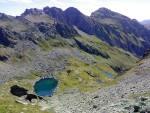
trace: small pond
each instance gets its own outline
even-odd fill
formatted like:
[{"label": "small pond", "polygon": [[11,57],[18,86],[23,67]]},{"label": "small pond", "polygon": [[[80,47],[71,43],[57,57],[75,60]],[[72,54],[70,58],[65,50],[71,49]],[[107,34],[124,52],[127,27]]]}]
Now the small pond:
[{"label": "small pond", "polygon": [[96,82],[98,83],[102,83],[102,80],[101,79],[97,79]]},{"label": "small pond", "polygon": [[42,96],[52,96],[54,92],[57,87],[58,83],[58,80],[57,80],[53,78],[43,78],[45,79],[41,79],[35,83],[34,87],[34,91],[37,95]]},{"label": "small pond", "polygon": [[115,76],[113,74],[100,70],[100,72],[107,76],[111,77]]}]

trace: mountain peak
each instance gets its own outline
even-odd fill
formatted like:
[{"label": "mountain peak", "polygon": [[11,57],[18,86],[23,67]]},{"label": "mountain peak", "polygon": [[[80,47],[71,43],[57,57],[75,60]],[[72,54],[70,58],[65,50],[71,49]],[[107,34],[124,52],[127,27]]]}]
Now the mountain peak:
[{"label": "mountain peak", "polygon": [[97,10],[91,13],[91,17],[98,16],[102,18],[110,18],[110,16],[114,16],[114,12],[113,12],[109,9],[103,7],[101,8],[100,8]]},{"label": "mountain peak", "polygon": [[64,23],[66,23],[65,16],[63,10],[60,8],[55,7],[51,7],[51,8],[47,6],[48,7],[44,7],[43,10],[45,13],[46,14],[51,17],[56,19],[58,21]]},{"label": "mountain peak", "polygon": [[77,8],[73,7],[70,7],[68,8],[64,11],[68,10],[75,11],[79,11],[80,12]]},{"label": "mountain peak", "polygon": [[98,19],[97,18],[101,19],[99,18],[103,19],[108,18],[112,19],[119,18],[128,18],[129,20],[129,18],[123,15],[116,12],[112,11],[111,10],[104,7],[100,8],[94,12],[92,12],[90,17]]},{"label": "mountain peak", "polygon": [[96,11],[107,12],[111,12],[111,10],[107,8],[103,7],[100,8]]},{"label": "mountain peak", "polygon": [[9,20],[14,18],[15,17],[2,13],[0,13],[0,20]]},{"label": "mountain peak", "polygon": [[34,8],[30,8],[32,9],[26,9],[24,13],[22,14],[21,15],[21,16],[32,15],[36,16],[37,15],[42,15],[43,13],[44,12],[40,9]]},{"label": "mountain peak", "polygon": [[57,12],[57,13],[62,12],[64,11],[60,8],[54,7],[52,7],[47,6],[43,8],[43,10],[46,14],[47,13],[50,11]]},{"label": "mountain peak", "polygon": [[64,11],[66,15],[78,16],[83,15],[78,9],[73,7],[70,7],[68,8]]}]

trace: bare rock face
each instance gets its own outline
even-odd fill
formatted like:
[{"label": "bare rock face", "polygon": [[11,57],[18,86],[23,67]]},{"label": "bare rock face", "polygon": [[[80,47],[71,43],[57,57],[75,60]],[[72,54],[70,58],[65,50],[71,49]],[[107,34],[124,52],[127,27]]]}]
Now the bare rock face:
[{"label": "bare rock face", "polygon": [[32,9],[26,9],[24,13],[23,12],[21,16],[32,15],[36,16],[44,14],[43,13],[43,11],[39,9],[35,8],[30,8]]},{"label": "bare rock face", "polygon": [[13,46],[15,43],[15,39],[18,39],[14,36],[16,35],[17,37],[17,35],[8,29],[2,28],[0,28],[0,44],[1,44],[5,46]]},{"label": "bare rock face", "polygon": [[[89,17],[83,14],[77,9],[72,7],[68,8],[64,11],[63,11],[60,9],[55,7],[51,8],[47,7],[45,9],[44,7],[44,12],[48,15],[53,18],[59,23],[67,24],[70,26],[75,26],[79,29],[88,34],[97,36],[99,38],[106,42],[112,46],[116,46],[130,52],[136,56],[139,57],[141,57],[144,53],[149,46],[150,48],[150,43],[149,45],[150,39],[147,37],[150,37],[150,35],[149,30],[148,30],[136,20],[134,18],[133,20],[125,16],[118,13],[112,11],[106,8],[101,8],[91,14],[91,16]],[[143,41],[140,39],[142,36]]]},{"label": "bare rock face", "polygon": [[[55,7],[49,8],[51,7],[46,7],[42,9],[42,10],[34,8],[30,9],[26,9],[26,11],[19,17],[14,18],[14,17],[3,14],[0,14],[0,21],[3,23],[5,23],[0,31],[0,35],[2,39],[0,43],[6,46],[10,45],[14,45],[15,41],[11,38],[20,39],[18,38],[25,39],[32,41],[37,44],[42,40],[45,39],[50,39],[47,37],[51,37],[53,38],[58,37],[55,35],[59,35],[62,37],[67,38],[71,38],[77,36],[78,36],[78,34],[74,27],[75,26],[80,30],[88,34],[93,35],[94,35],[110,45],[118,47],[130,52],[136,56],[137,57],[141,57],[150,46],[150,33],[148,29],[147,29],[135,19],[131,19],[125,16],[118,13],[112,11],[106,8],[101,8],[96,11],[92,13],[90,17],[83,14],[77,9],[72,7],[68,8],[64,11],[62,9]],[[5,30],[4,26],[5,24],[5,27],[10,30]],[[9,24],[7,23],[11,23],[11,25]],[[21,29],[17,29],[17,27],[19,28]],[[7,27],[10,26],[10,28]],[[0,24],[1,27],[1,23]]]},{"label": "bare rock face", "polygon": [[[111,45],[119,47],[130,52],[134,54],[134,53],[138,56],[142,56],[146,50],[150,45],[149,44],[150,41],[148,37],[150,37],[150,35],[149,30],[148,30],[136,20],[135,19],[131,19],[125,16],[118,13],[112,11],[106,8],[99,8],[98,10],[92,13],[90,17],[95,20],[104,25],[106,29],[106,32],[104,33],[95,32],[98,37],[107,37],[104,39],[102,39]],[[112,32],[115,36],[116,34],[116,39],[113,39],[111,35],[108,33]],[[144,41],[140,41],[140,37],[141,37],[145,40]],[[103,31],[101,28],[99,31]],[[125,34],[124,36],[121,34]],[[99,29],[99,27],[96,28]],[[135,42],[136,40],[136,44]],[[119,30],[116,30],[117,29]],[[141,45],[143,46],[140,46]]]},{"label": "bare rock face", "polygon": [[55,20],[63,23],[66,24],[66,20],[65,15],[62,9],[55,7],[50,7],[52,8],[48,7],[44,7],[43,10],[45,13],[46,14],[55,19]]},{"label": "bare rock face", "polygon": [[45,38],[45,39],[49,40],[48,39],[52,38],[56,38],[56,35],[58,35],[58,33],[55,28],[56,27],[50,24],[47,24],[43,22],[39,22],[41,23],[37,23],[36,26],[37,26],[39,31],[43,34],[44,34]]},{"label": "bare rock face", "polygon": [[94,29],[93,28],[94,24],[92,20],[87,16],[86,16],[79,11],[78,9],[71,7],[69,8],[64,11],[66,18],[67,24],[70,25],[75,25],[76,26],[81,30],[87,33],[92,35],[93,33],[94,35]]},{"label": "bare rock face", "polygon": [[79,36],[78,32],[72,27],[67,25],[62,24],[58,24],[55,26],[57,31],[62,37],[67,38],[71,38],[75,36]]}]

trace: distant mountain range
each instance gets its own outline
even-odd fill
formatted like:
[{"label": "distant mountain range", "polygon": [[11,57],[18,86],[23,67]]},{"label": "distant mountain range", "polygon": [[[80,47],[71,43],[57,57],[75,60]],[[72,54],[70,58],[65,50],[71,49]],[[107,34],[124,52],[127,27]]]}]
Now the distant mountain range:
[{"label": "distant mountain range", "polygon": [[150,29],[150,20],[145,20],[143,21],[140,22],[147,28]]},{"label": "distant mountain range", "polygon": [[143,24],[150,24],[150,20],[144,20],[140,22]]},{"label": "distant mountain range", "polygon": [[[62,9],[55,7],[46,7],[42,10],[34,8],[32,9],[27,9],[21,16],[15,17],[10,16],[3,14],[1,14],[0,19],[0,23],[3,23],[4,28],[1,28],[1,32],[5,32],[7,28],[7,33],[6,33],[9,37],[2,38],[1,43],[7,46],[16,42],[11,39],[8,38],[12,37],[16,40],[18,40],[20,36],[21,37],[28,37],[35,42],[39,41],[39,37],[43,37],[43,33],[45,34],[44,37],[49,37],[47,36],[55,37],[55,33],[59,33],[62,37],[67,38],[73,37],[79,34],[77,32],[73,26],[75,26],[80,30],[90,35],[94,35],[112,46],[116,46],[130,52],[136,56],[142,56],[146,50],[146,49],[150,47],[150,43],[149,45],[150,39],[150,32],[136,20],[133,19],[133,20],[125,16],[118,13],[112,11],[106,8],[101,8],[91,14],[91,16],[89,17],[81,13],[78,9],[71,7],[67,9],[64,12]],[[49,24],[53,24],[54,20],[57,24],[53,26],[50,27]],[[20,33],[22,32],[23,30],[25,34]],[[53,27],[57,29],[54,31]],[[35,32],[36,36],[35,38],[34,34]],[[29,28],[30,29],[25,29],[25,28]],[[36,29],[33,28],[36,27]],[[32,37],[29,36],[32,35]]]},{"label": "distant mountain range", "polygon": [[[56,112],[63,113],[70,112],[85,112],[89,113],[96,112],[100,113],[103,112],[148,112],[149,108],[149,101],[147,97],[150,87],[149,77],[150,36],[150,31],[135,19],[131,19],[121,14],[112,11],[106,8],[100,8],[92,13],[91,16],[87,16],[81,13],[78,9],[71,7],[63,11],[62,9],[55,7],[46,7],[42,9],[31,8],[33,9],[26,9],[24,13],[16,17],[1,13],[0,14],[0,92],[0,113],[13,112],[13,113],[25,111],[29,113],[41,113]],[[43,98],[36,96],[34,88],[35,82],[42,78],[53,78],[58,79],[59,84],[55,91],[56,96]],[[145,59],[146,60],[138,62],[139,60],[143,58],[143,54]],[[133,101],[138,95],[140,98]],[[29,102],[31,97],[34,101]],[[142,96],[145,94],[146,98]],[[128,70],[132,68],[129,72]]]}]

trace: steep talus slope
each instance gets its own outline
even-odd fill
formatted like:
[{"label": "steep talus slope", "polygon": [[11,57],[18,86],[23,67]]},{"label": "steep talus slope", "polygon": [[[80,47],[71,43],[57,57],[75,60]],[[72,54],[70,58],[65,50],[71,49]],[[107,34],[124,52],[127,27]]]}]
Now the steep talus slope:
[{"label": "steep talus slope", "polygon": [[[98,91],[91,93],[74,93],[75,89],[71,91],[66,91],[58,95],[52,97],[49,101],[52,104],[49,104],[51,108],[55,108],[54,109],[57,113],[66,112],[74,112],[99,113],[103,112],[107,113],[128,112],[150,112],[150,106],[149,108],[150,100],[150,73],[150,58],[146,58],[148,59],[145,59],[139,63],[132,69],[125,74],[123,79],[115,85],[108,87],[99,89]],[[57,102],[58,106],[56,104]]]}]

